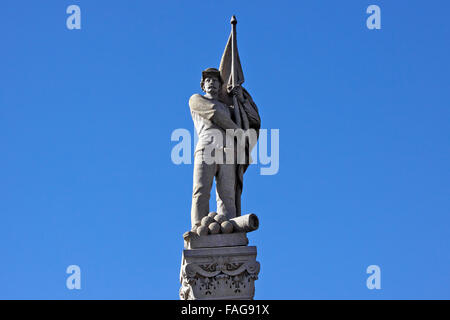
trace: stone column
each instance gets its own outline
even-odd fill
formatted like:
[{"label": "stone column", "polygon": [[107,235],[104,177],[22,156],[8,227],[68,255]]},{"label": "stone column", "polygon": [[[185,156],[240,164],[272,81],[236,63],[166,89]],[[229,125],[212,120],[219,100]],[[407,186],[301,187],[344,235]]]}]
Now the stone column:
[{"label": "stone column", "polygon": [[180,289],[180,299],[185,300],[249,300],[253,299],[255,290],[254,281],[258,279],[260,264],[256,261],[257,251],[255,246],[247,246],[248,240],[245,233],[220,234],[203,236],[198,236],[188,232],[185,236],[185,248],[183,251],[180,275],[181,288]]}]

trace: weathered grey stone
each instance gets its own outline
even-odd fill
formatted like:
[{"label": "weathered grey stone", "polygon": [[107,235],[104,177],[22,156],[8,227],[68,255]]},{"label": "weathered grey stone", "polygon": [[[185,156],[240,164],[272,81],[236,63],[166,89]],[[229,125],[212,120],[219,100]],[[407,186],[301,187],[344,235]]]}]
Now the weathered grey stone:
[{"label": "weathered grey stone", "polygon": [[214,219],[208,215],[204,217],[203,217],[201,221],[201,226],[205,226],[208,227],[213,221],[214,223]]},{"label": "weathered grey stone", "polygon": [[199,226],[196,231],[198,236],[204,236],[208,235],[208,227],[204,226]]},{"label": "weathered grey stone", "polygon": [[184,245],[185,249],[206,248],[223,247],[244,246],[248,245],[248,239],[245,233],[214,234],[200,236],[196,233],[190,231],[183,234],[184,241]]},{"label": "weathered grey stone", "polygon": [[259,226],[259,220],[255,214],[248,214],[246,215],[237,217],[229,220],[232,223],[234,232],[251,232],[257,230]]},{"label": "weathered grey stone", "polygon": [[218,222],[215,222],[211,223],[208,227],[210,235],[211,234],[218,234],[220,232],[221,228],[220,224],[216,223]]},{"label": "weathered grey stone", "polygon": [[210,216],[212,218],[214,218],[217,214],[217,212],[211,212],[207,215]]},{"label": "weathered grey stone", "polygon": [[233,226],[231,222],[229,221],[225,221],[221,223],[221,233],[225,234],[232,233],[233,231]]},{"label": "weathered grey stone", "polygon": [[[236,35],[236,21],[235,17],[232,21],[232,31],[222,56],[219,69],[209,68],[202,72],[201,87],[205,95],[193,94],[189,100],[189,106],[193,122],[199,138],[194,154],[194,167],[191,218],[192,230],[201,224],[202,219],[209,214],[209,204],[212,182],[216,180],[216,187],[217,213],[225,215],[229,219],[241,216],[241,197],[243,185],[243,177],[251,161],[250,154],[258,139],[261,122],[258,109],[251,96],[242,86],[244,82],[244,77],[237,48]],[[216,221],[220,224],[224,221]]]},{"label": "weathered grey stone", "polygon": [[227,221],[227,217],[226,216],[222,214],[219,214],[215,216],[214,219],[214,220],[220,224],[225,221]]},{"label": "weathered grey stone", "polygon": [[[194,155],[194,168],[191,216],[191,231],[184,233],[184,247],[180,275],[180,298],[185,300],[198,299],[203,300],[216,299],[229,300],[242,299],[253,299],[255,290],[254,282],[258,277],[260,265],[256,260],[256,247],[248,245],[247,233],[257,229],[259,225],[258,217],[253,214],[241,216],[241,197],[243,185],[243,176],[252,160],[250,154],[258,139],[261,122],[258,109],[251,96],[242,86],[244,78],[237,48],[236,35],[236,20],[233,15],[231,33],[221,60],[219,69],[209,68],[202,72],[201,87],[205,95],[195,94],[188,100],[193,122],[199,138]],[[216,183],[217,213],[209,211],[210,193],[214,178]]]},{"label": "weathered grey stone", "polygon": [[189,249],[183,251],[182,262],[180,273],[180,299],[185,300],[249,300],[253,299],[255,290],[254,281],[258,279],[260,264],[256,261],[257,251],[255,246],[241,246],[239,247],[207,248],[203,249]]}]

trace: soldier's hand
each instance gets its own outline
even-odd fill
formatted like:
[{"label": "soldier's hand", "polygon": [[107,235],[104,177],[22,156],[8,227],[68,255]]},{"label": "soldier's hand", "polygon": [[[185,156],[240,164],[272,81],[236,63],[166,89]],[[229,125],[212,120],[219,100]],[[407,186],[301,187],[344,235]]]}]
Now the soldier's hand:
[{"label": "soldier's hand", "polygon": [[233,87],[232,94],[235,95],[240,102],[243,103],[245,102],[245,99],[243,95],[242,87],[240,86],[236,86],[234,89]]}]

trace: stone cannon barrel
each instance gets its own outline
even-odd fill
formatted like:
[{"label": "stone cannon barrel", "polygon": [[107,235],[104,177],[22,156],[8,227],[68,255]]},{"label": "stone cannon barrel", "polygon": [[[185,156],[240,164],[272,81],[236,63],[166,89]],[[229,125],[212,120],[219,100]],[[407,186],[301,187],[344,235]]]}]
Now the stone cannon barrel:
[{"label": "stone cannon barrel", "polygon": [[259,222],[258,217],[254,214],[248,214],[246,215],[237,217],[229,220],[232,223],[233,227],[233,232],[251,232],[257,230],[259,226]]}]

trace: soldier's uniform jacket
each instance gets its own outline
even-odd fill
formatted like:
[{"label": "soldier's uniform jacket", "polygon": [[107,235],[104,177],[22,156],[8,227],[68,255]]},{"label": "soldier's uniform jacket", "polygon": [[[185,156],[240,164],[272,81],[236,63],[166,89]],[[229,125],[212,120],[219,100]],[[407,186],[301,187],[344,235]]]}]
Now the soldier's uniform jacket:
[{"label": "soldier's uniform jacket", "polygon": [[[225,133],[226,135],[226,129],[238,129],[238,126],[232,121],[231,114],[231,108],[220,101],[206,98],[198,94],[194,94],[189,101],[189,105],[193,122],[199,138],[195,151],[195,153],[203,149],[208,145],[210,145],[217,149],[220,149],[226,146]],[[217,134],[212,131],[217,130],[221,132],[223,139],[222,141],[217,141]]]},{"label": "soldier's uniform jacket", "polygon": [[[204,149],[206,145],[213,144],[214,147],[219,149],[226,146],[225,134],[227,129],[240,129],[232,119],[232,105],[231,107],[217,100],[208,99],[199,94],[195,94],[190,97],[189,104],[191,114],[199,139],[195,151],[196,152]],[[246,100],[244,107],[247,113],[250,124],[250,127],[259,126],[260,121],[258,113]],[[214,136],[213,129],[219,130],[222,133],[223,141],[215,141]]]}]

